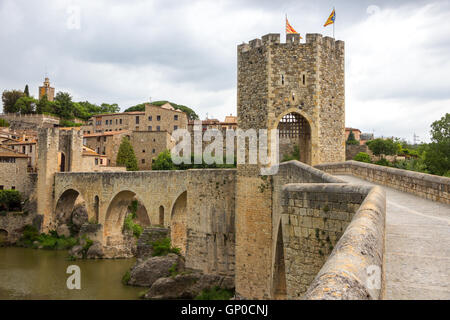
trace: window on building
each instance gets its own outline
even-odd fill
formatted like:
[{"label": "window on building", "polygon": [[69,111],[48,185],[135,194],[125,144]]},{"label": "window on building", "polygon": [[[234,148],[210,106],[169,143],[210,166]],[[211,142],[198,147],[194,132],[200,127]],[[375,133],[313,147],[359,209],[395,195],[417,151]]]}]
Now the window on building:
[{"label": "window on building", "polygon": [[145,159],[143,159],[141,160],[142,164],[145,164]]},{"label": "window on building", "polygon": [[117,126],[118,123],[118,119],[115,119],[115,123]]},{"label": "window on building", "polygon": [[31,144],[29,147],[29,151],[32,152],[33,146]]},{"label": "window on building", "polygon": [[178,115],[174,115],[174,120],[177,121],[178,119]]},{"label": "window on building", "polygon": [[97,142],[100,142],[100,137],[97,137]]},{"label": "window on building", "polygon": [[103,165],[103,159],[100,159],[100,164]]},{"label": "window on building", "polygon": [[152,126],[148,126],[148,131],[152,131]]},{"label": "window on building", "polygon": [[4,186],[2,185],[0,185],[0,190],[4,190]]},{"label": "window on building", "polygon": [[284,75],[281,75],[281,84],[284,85],[285,83]]},{"label": "window on building", "polygon": [[178,126],[176,125],[174,125],[174,130],[177,130],[178,128]]},{"label": "window on building", "polygon": [[139,116],[136,116],[136,124],[139,124],[140,118]]},{"label": "window on building", "polygon": [[160,131],[160,126],[157,126],[157,131]]},{"label": "window on building", "polygon": [[98,158],[95,158],[95,165],[98,165]]},{"label": "window on building", "polygon": [[153,155],[156,151],[154,148],[152,151]]},{"label": "window on building", "polygon": [[161,116],[159,114],[157,117],[157,121],[160,121],[161,120]]},{"label": "window on building", "polygon": [[119,123],[122,124],[122,119],[119,119]]},{"label": "window on building", "polygon": [[15,190],[16,188],[17,187],[13,186],[12,185],[11,190]]},{"label": "window on building", "polygon": [[105,135],[104,140],[105,143],[107,139]]},{"label": "window on building", "polygon": [[26,146],[23,146],[22,149],[22,153],[26,153]]},{"label": "window on building", "polygon": [[152,116],[149,116],[148,119],[150,121],[152,121]]}]

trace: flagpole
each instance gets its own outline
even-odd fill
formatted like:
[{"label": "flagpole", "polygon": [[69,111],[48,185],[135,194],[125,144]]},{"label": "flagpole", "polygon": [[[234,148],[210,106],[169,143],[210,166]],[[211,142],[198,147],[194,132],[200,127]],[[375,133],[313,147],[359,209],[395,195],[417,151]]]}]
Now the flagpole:
[{"label": "flagpole", "polygon": [[335,7],[333,7],[334,15],[333,30],[333,39],[335,39],[335,32],[336,16]]}]

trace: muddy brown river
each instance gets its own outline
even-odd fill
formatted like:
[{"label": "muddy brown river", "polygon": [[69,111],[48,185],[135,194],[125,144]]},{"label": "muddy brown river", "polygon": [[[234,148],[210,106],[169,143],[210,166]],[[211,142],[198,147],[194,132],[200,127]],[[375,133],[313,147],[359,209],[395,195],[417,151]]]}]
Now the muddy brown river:
[{"label": "muddy brown river", "polygon": [[[144,288],[125,286],[121,283],[122,276],[134,263],[135,259],[109,260],[87,260],[67,261],[68,251],[52,251],[10,247],[6,248],[0,248],[0,299],[41,299],[50,300],[73,299],[94,299],[118,300],[139,299],[139,293],[146,289]],[[79,266],[81,273],[81,290],[75,289],[71,290],[67,288],[67,279],[72,275],[66,273],[67,268],[72,265]]]}]

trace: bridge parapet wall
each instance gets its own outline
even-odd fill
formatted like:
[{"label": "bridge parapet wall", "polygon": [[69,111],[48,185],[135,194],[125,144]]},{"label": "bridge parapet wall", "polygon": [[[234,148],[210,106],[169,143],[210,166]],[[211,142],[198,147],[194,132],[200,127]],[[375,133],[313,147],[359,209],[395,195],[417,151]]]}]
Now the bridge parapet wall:
[{"label": "bridge parapet wall", "polygon": [[384,254],[385,228],[386,197],[383,189],[375,186],[370,192],[348,226],[329,257],[309,287],[304,298],[310,300],[333,300],[350,299],[365,300],[380,299],[383,288],[384,281],[382,269]]},{"label": "bridge parapet wall", "polygon": [[450,178],[438,176],[394,168],[387,167],[371,164],[354,161],[341,162],[318,165],[314,167],[332,174],[353,175],[375,183],[377,183],[419,196],[423,198],[448,204],[450,204]]},{"label": "bridge parapet wall", "polygon": [[[283,186],[282,207],[282,228],[286,285],[286,299],[301,299],[331,253],[350,223],[372,188],[344,183],[312,183],[310,184],[288,184]],[[366,235],[362,234],[362,238],[357,240],[361,242]],[[372,255],[370,250],[367,254]],[[384,230],[384,225],[380,227]]]}]

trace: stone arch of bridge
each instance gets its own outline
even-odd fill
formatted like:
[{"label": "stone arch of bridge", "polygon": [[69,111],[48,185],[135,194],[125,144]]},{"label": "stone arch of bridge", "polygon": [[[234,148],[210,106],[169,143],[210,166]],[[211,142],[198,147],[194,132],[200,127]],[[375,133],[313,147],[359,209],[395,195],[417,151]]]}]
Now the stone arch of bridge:
[{"label": "stone arch of bridge", "polygon": [[82,212],[86,212],[87,216],[87,220],[92,219],[92,214],[90,215],[85,199],[80,192],[76,189],[70,187],[62,192],[59,196],[55,206],[54,213],[54,221],[56,225],[67,224],[71,222],[72,212],[77,208],[81,208]]},{"label": "stone arch of bridge", "polygon": [[171,242],[174,247],[180,248],[182,254],[185,255],[186,251],[187,239],[187,191],[182,191],[179,195],[174,202],[171,209],[171,219],[170,223],[171,237]]},{"label": "stone arch of bridge", "polygon": [[123,238],[122,232],[125,219],[130,210],[129,207],[132,205],[133,201],[137,201],[136,220],[143,227],[151,225],[150,217],[142,199],[136,192],[129,190],[122,190],[114,195],[109,203],[103,224],[104,226],[104,237],[109,244],[119,241]]},{"label": "stone arch of bridge", "polygon": [[272,270],[272,298],[277,300],[282,299],[286,299],[286,283],[285,262],[283,232],[282,224],[280,219],[278,226],[275,248],[274,264]]}]

